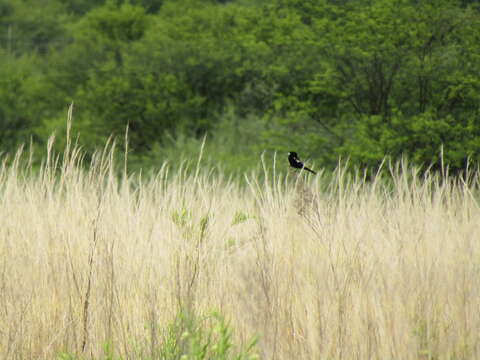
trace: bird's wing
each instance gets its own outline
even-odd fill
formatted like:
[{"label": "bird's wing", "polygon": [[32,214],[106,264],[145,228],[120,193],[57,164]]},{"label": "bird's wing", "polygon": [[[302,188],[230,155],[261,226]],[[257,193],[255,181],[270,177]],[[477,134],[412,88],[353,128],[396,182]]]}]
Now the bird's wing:
[{"label": "bird's wing", "polygon": [[303,166],[303,164],[298,158],[294,157],[293,160],[295,163],[296,164],[299,166]]}]

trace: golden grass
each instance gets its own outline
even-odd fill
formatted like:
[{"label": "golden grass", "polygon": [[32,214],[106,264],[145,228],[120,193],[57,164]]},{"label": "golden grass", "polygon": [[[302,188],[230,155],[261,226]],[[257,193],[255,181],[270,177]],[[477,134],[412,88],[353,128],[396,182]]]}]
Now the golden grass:
[{"label": "golden grass", "polygon": [[244,184],[202,171],[170,173],[164,165],[154,178],[115,176],[111,152],[98,153],[87,170],[79,168],[80,152],[69,145],[64,159],[51,157],[38,172],[15,161],[3,164],[0,175],[0,359],[54,359],[63,350],[88,358],[97,358],[106,342],[113,344],[117,354],[125,359],[135,359],[137,348],[152,349],[160,345],[162,328],[173,319],[180,307],[201,314],[216,309],[230,320],[238,344],[257,334],[259,355],[268,359],[480,359],[480,293],[479,282],[480,210],[474,194],[478,182],[473,178],[468,185],[457,179],[445,181],[432,175],[420,176],[413,170],[392,169],[393,182],[348,177],[341,168],[332,176],[303,177],[266,174],[263,180],[254,175],[246,176]]}]

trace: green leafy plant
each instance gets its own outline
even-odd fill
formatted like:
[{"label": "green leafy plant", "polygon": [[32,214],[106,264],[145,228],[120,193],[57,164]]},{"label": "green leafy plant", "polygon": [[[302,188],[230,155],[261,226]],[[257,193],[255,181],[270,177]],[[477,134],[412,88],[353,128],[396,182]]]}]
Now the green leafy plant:
[{"label": "green leafy plant", "polygon": [[[234,344],[231,325],[218,313],[214,312],[207,316],[199,316],[181,310],[173,321],[166,326],[157,347],[153,350],[140,347],[134,350],[137,359],[142,360],[253,360],[260,359],[255,350],[257,341],[255,337],[243,345]],[[103,355],[96,360],[122,360],[123,358],[115,355],[113,344],[107,343],[104,347]],[[57,360],[84,360],[82,356],[64,352],[58,355]]]}]

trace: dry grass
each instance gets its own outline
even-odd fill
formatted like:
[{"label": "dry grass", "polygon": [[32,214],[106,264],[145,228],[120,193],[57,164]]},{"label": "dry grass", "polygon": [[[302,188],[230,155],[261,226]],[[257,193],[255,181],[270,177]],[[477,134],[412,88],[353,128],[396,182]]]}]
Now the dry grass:
[{"label": "dry grass", "polygon": [[179,307],[200,314],[216,309],[231,321],[236,343],[246,342],[254,333],[259,335],[258,352],[264,359],[480,359],[480,293],[479,282],[480,210],[473,194],[478,182],[473,179],[468,186],[459,180],[442,181],[430,175],[419,177],[414,170],[392,170],[394,183],[348,177],[341,169],[331,178],[322,175],[308,178],[267,174],[265,182],[254,175],[247,177],[243,185],[203,171],[169,173],[164,165],[153,179],[115,176],[109,151],[97,155],[88,170],[79,169],[80,154],[74,149],[68,149],[64,160],[51,157],[40,171],[32,171],[15,161],[1,168],[0,178],[0,358],[5,359],[54,359],[62,350],[88,358],[97,358],[106,342],[113,344],[118,355],[131,360],[160,346],[162,328],[174,318]]}]

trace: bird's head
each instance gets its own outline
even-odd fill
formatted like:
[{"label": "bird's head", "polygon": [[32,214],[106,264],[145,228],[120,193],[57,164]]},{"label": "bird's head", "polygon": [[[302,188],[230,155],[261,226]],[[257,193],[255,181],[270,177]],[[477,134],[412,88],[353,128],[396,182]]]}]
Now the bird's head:
[{"label": "bird's head", "polygon": [[288,155],[292,157],[297,158],[298,156],[296,152],[289,152]]}]

